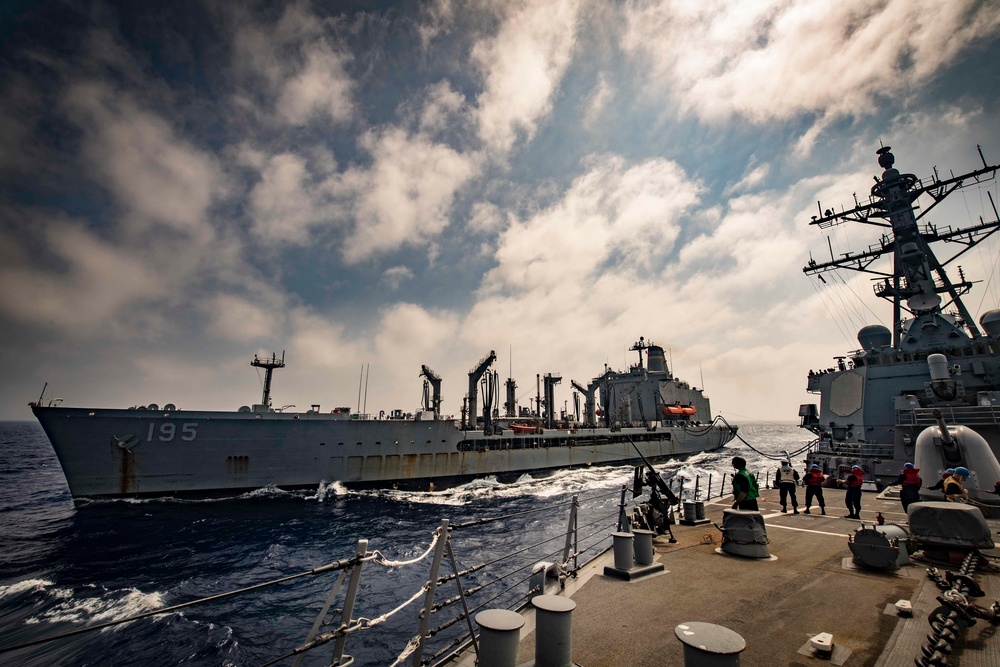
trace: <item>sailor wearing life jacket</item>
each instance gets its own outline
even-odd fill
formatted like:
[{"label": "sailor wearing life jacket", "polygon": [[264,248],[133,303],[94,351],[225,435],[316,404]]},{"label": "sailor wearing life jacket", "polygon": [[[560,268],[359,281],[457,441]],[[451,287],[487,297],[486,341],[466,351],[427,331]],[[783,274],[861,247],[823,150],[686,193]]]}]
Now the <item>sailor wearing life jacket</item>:
[{"label": "sailor wearing life jacket", "polygon": [[793,469],[788,460],[782,460],[775,477],[779,487],[779,498],[782,512],[788,512],[786,507],[788,496],[790,495],[794,514],[798,514],[798,503],[796,497],[796,483],[799,478],[798,472]]},{"label": "sailor wearing life jacket", "polygon": [[737,456],[732,459],[732,465],[737,471],[733,476],[732,482],[734,499],[732,509],[759,511],[757,500],[759,496],[759,491],[756,480],[746,469],[746,460],[742,457]]},{"label": "sailor wearing life jacket", "polygon": [[922,484],[922,480],[918,473],[920,469],[916,469],[912,463],[905,463],[902,471],[893,484],[900,485],[900,499],[905,513],[910,504],[919,501],[919,490]]},{"label": "sailor wearing life jacket", "polygon": [[956,467],[953,475],[944,481],[944,492],[947,500],[957,502],[961,502],[968,499],[968,492],[964,487],[964,482],[970,478],[971,474],[967,468],[963,467]]},{"label": "sailor wearing life jacket", "polygon": [[845,503],[850,513],[844,518],[855,519],[860,519],[862,487],[863,482],[864,472],[858,465],[854,465],[851,470],[846,479],[847,491],[845,495]]},{"label": "sailor wearing life jacket", "polygon": [[929,490],[939,490],[943,491],[945,483],[955,472],[955,468],[948,468],[941,474],[941,478],[933,486],[929,487]]},{"label": "sailor wearing life jacket", "polygon": [[824,476],[818,464],[812,464],[805,474],[803,481],[805,488],[805,514],[810,514],[810,508],[813,498],[817,499],[822,514],[826,515],[822,485],[824,481]]}]

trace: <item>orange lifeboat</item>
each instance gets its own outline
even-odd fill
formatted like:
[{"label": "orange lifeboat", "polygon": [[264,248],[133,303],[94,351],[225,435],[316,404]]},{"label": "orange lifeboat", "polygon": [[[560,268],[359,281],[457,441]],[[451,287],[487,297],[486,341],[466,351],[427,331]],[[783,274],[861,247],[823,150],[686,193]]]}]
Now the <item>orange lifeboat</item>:
[{"label": "orange lifeboat", "polygon": [[516,423],[511,423],[510,428],[516,433],[531,433],[535,431],[536,427],[530,424]]},{"label": "orange lifeboat", "polygon": [[663,408],[663,412],[665,416],[679,416],[684,414],[683,409],[681,406],[674,405],[666,406],[666,404]]},{"label": "orange lifeboat", "polygon": [[683,415],[688,415],[688,416],[696,414],[697,412],[696,408],[692,406],[683,406],[681,409]]}]

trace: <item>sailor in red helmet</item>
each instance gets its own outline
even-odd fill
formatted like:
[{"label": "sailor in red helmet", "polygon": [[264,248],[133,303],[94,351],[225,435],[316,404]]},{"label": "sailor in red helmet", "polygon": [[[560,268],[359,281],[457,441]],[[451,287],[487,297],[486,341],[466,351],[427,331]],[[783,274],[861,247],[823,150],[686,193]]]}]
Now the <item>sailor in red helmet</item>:
[{"label": "sailor in red helmet", "polygon": [[854,519],[860,519],[862,488],[864,473],[860,466],[854,464],[845,481],[847,488],[845,500],[849,513],[845,518]]},{"label": "sailor in red helmet", "polygon": [[901,485],[900,498],[905,513],[910,504],[919,501],[919,490],[922,484],[921,478],[919,475],[919,469],[915,468],[913,463],[905,463],[902,471],[893,484]]}]

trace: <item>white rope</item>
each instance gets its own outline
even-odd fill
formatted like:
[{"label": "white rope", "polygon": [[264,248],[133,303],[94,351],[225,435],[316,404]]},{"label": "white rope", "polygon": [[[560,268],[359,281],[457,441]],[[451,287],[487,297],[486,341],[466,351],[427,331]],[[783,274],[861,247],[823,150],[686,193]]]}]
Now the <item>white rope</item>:
[{"label": "white rope", "polygon": [[411,638],[406,646],[394,662],[389,667],[396,667],[406,660],[416,649],[419,645],[419,635],[418,635]]},{"label": "white rope", "polygon": [[378,550],[372,552],[373,562],[379,565],[390,567],[399,567],[413,564],[419,562],[428,556],[434,549],[439,538],[440,529],[434,532],[433,538],[428,548],[423,554],[416,558],[404,561],[395,561],[386,559],[384,555]]},{"label": "white rope", "polygon": [[373,619],[359,618],[357,622],[365,628],[369,628],[374,626],[380,624],[412,603],[427,592],[429,588],[429,583],[422,586],[413,596],[392,610],[384,614]]}]

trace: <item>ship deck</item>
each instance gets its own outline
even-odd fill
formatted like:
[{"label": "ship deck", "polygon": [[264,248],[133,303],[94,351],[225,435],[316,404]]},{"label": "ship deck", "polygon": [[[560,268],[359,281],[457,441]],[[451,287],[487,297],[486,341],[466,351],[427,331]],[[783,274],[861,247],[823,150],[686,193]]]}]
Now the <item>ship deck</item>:
[{"label": "ship deck", "polygon": [[[761,502],[772,559],[749,559],[718,553],[721,534],[711,523],[692,526],[674,525],[676,545],[659,536],[654,542],[655,561],[663,563],[666,571],[629,581],[603,575],[605,565],[614,565],[610,551],[581,570],[577,579],[568,582],[565,592],[578,604],[572,616],[572,662],[588,667],[628,664],[636,667],[684,664],[684,647],[674,634],[674,627],[687,621],[719,624],[743,636],[747,645],[739,660],[744,667],[818,664],[809,647],[810,638],[820,632],[832,633],[834,648],[831,664],[890,666],[913,665],[931,631],[927,616],[940,605],[935,599],[941,592],[925,573],[929,563],[911,557],[910,564],[890,573],[861,569],[853,564],[848,539],[860,522],[843,518],[846,513],[841,489],[825,489],[828,515],[780,513],[776,490],[764,489]],[[980,619],[959,638],[949,664],[971,667],[1000,664],[1000,637],[993,636],[998,628]],[[898,500],[864,494],[862,520],[872,523],[879,511],[888,523],[905,524],[906,517]],[[987,594],[975,602],[986,608],[1000,598],[1000,569],[978,568],[975,579]],[[519,652],[518,664],[534,659],[534,613],[527,610]],[[706,504],[706,517],[721,524],[728,497]],[[912,618],[899,617],[892,606],[899,599],[910,600],[914,609]],[[995,538],[1000,521],[987,519]],[[933,563],[940,570],[958,569]]]}]

